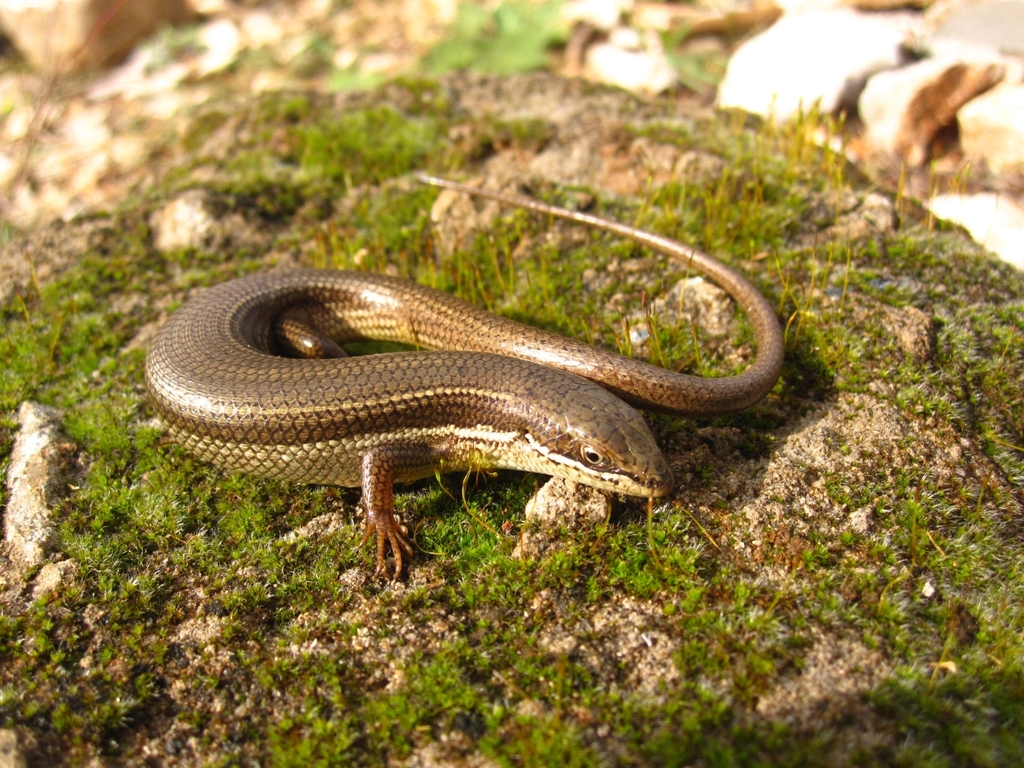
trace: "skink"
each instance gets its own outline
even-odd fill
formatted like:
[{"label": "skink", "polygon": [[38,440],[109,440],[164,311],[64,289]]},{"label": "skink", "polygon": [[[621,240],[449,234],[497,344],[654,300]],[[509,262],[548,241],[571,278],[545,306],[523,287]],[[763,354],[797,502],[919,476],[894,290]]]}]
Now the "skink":
[{"label": "skink", "polygon": [[[782,332],[771,306],[747,280],[708,255],[672,240],[595,216],[554,207],[529,198],[484,190],[424,175],[421,181],[606,230],[660,251],[714,280],[737,301],[751,319],[758,344],[755,362],[738,376],[711,379],[676,373],[500,317],[451,296],[407,280],[376,274],[322,270],[264,273],[220,284],[186,303],[160,330],[146,358],[146,379],[154,407],[174,437],[200,458],[257,475],[305,483],[361,486],[367,522],[366,537],[376,536],[376,575],[386,574],[385,555],[390,544],[396,578],[413,550],[393,512],[393,483],[480,467],[505,468],[562,476],[609,491],[651,498],[667,496],[674,484],[668,466],[642,417],[630,406],[693,417],[738,411],[759,402],[775,385],[783,360]],[[366,338],[405,343],[435,350],[346,357],[337,345]]]}]

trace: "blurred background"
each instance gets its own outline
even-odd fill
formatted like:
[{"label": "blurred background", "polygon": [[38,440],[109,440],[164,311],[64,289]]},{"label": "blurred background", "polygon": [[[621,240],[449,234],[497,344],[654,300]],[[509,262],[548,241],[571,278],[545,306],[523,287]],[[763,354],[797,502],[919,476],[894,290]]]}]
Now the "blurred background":
[{"label": "blurred background", "polygon": [[686,3],[639,0],[268,0],[0,0],[0,212],[4,233],[114,205],[124,195],[160,177],[162,152],[198,105],[264,92],[311,91],[325,93],[373,88],[393,78],[437,78],[459,70],[499,77],[540,70],[626,89],[643,98],[676,100],[681,111],[738,110],[781,122],[813,110],[835,118],[839,129],[828,140],[841,142],[846,155],[886,191],[920,200],[938,216],[963,223],[977,240],[1018,266],[1024,265],[1024,0],[700,0]]}]

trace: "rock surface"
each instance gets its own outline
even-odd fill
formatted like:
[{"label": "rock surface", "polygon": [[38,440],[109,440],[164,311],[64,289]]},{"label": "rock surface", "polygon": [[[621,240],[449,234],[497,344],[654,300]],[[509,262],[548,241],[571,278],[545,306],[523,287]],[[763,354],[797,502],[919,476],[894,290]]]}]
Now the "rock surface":
[{"label": "rock surface", "polygon": [[33,600],[37,600],[44,596],[52,594],[56,592],[66,585],[77,572],[77,564],[72,560],[62,560],[54,563],[47,563],[41,567],[32,582],[31,589],[31,596]]},{"label": "rock surface", "polygon": [[60,413],[56,409],[25,401],[19,409],[18,416],[20,429],[11,452],[6,478],[8,496],[4,514],[4,530],[10,558],[17,568],[23,571],[42,563],[47,554],[57,546],[57,524],[52,511],[54,504],[66,493],[71,461],[76,447],[62,434]]},{"label": "rock surface", "polygon": [[719,88],[718,105],[724,108],[737,108],[763,116],[785,121],[801,110],[808,111],[817,104],[825,114],[854,105],[867,78],[873,73],[899,66],[905,60],[901,48],[907,36],[899,28],[878,18],[847,9],[803,13],[784,16],[770,28],[741,45],[730,59],[726,75]]},{"label": "rock surface", "polygon": [[1013,201],[994,193],[976,194],[944,194],[933,197],[927,204],[928,209],[939,218],[961,225],[970,233],[973,239],[1008,263],[1024,271],[1024,208]]},{"label": "rock surface", "polygon": [[211,203],[209,197],[200,190],[190,190],[152,214],[150,218],[155,248],[164,252],[188,248],[199,249],[209,246],[214,238],[217,227],[217,219],[210,207]]},{"label": "rock surface", "polygon": [[1006,54],[1024,55],[1024,3],[1020,0],[980,0],[982,1],[950,3],[945,9],[940,9],[933,36],[938,41],[951,40],[1000,51]]},{"label": "rock surface", "polygon": [[584,73],[596,81],[610,84],[641,93],[654,94],[660,93],[672,87],[676,81],[676,75],[665,56],[656,36],[650,35],[643,39],[632,30],[622,27],[620,35],[613,31],[608,42],[594,45],[587,50]]},{"label": "rock surface", "polygon": [[571,0],[562,7],[562,16],[570,24],[583,22],[598,30],[609,32],[618,26],[623,13],[631,10],[634,4],[631,0]]},{"label": "rock surface", "polygon": [[19,743],[16,732],[11,729],[5,728],[0,730],[0,768],[27,768],[28,765]]},{"label": "rock surface", "polygon": [[660,297],[654,300],[653,311],[661,317],[663,322],[673,325],[684,323],[692,323],[704,329],[709,335],[721,337],[728,334],[732,320],[735,316],[735,307],[727,293],[709,281],[701,277],[693,277],[678,281],[664,297]]},{"label": "rock surface", "polygon": [[915,166],[926,162],[930,156],[930,147],[939,130],[955,121],[958,110],[971,99],[989,89],[1003,79],[1006,69],[999,64],[979,64],[932,58],[898,69],[871,76],[859,99],[859,113],[866,126],[868,138],[879,148],[898,157]]},{"label": "rock surface", "polygon": [[991,169],[997,172],[1024,172],[1024,83],[1003,83],[984,94],[973,99],[964,105],[957,114],[960,131],[960,141],[966,154],[970,157],[984,160]]},{"label": "rock surface", "polygon": [[0,5],[0,24],[14,43],[33,65],[47,71],[57,72],[98,67],[123,59],[140,40],[165,24],[180,24],[191,18],[192,12],[186,0],[134,0],[116,5],[116,13],[110,14],[111,4],[81,0],[45,0],[27,3],[16,0],[1,0]]},{"label": "rock surface", "polygon": [[559,539],[565,535],[581,534],[588,530],[593,531],[597,525],[609,518],[610,500],[604,492],[561,478],[551,478],[532,496],[525,509],[525,527],[511,555],[515,558],[537,558],[557,547]]}]

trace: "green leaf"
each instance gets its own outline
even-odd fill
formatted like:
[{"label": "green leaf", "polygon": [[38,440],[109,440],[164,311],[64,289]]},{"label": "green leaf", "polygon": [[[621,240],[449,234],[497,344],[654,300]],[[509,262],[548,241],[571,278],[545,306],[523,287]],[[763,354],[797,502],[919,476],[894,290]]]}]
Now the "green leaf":
[{"label": "green leaf", "polygon": [[442,74],[449,71],[463,69],[488,74],[506,75],[540,69],[546,66],[548,48],[566,41],[568,28],[561,16],[561,0],[554,0],[540,5],[535,5],[528,2],[505,2],[492,12],[473,4],[465,3],[460,6],[448,39],[435,46],[425,57],[425,67],[433,74]]}]

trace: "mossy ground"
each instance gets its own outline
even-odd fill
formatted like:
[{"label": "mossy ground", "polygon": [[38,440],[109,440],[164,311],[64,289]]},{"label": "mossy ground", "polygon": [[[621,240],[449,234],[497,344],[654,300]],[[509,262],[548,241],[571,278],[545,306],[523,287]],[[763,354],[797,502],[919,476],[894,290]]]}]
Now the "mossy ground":
[{"label": "mossy ground", "polygon": [[[370,552],[361,548],[357,491],[293,486],[220,471],[166,442],[145,397],[142,352],[127,345],[192,288],[255,270],[287,252],[309,263],[399,272],[526,322],[632,352],[627,323],[686,271],[657,258],[633,272],[618,267],[650,256],[631,245],[512,211],[450,253],[437,249],[429,212],[437,193],[408,179],[409,171],[469,172],[497,152],[535,153],[559,134],[544,118],[505,120],[459,112],[437,82],[400,82],[355,98],[344,112],[308,96],[264,98],[238,112],[205,112],[182,140],[189,161],[146,196],[108,215],[78,262],[45,285],[31,285],[3,309],[0,457],[11,453],[17,404],[28,398],[60,407],[85,468],[58,509],[63,554],[77,563],[77,576],[30,605],[13,598],[0,611],[0,724],[31,735],[31,759],[75,764],[98,756],[121,762],[312,765],[380,764],[431,750],[454,761],[478,753],[505,765],[806,765],[838,761],[866,765],[1012,765],[1024,760],[1024,550],[1019,519],[1023,454],[1024,279],[906,207],[898,227],[848,241],[837,226],[842,199],[861,184],[839,154],[808,140],[822,126],[811,119],[783,132],[719,117],[681,127],[671,114],[623,126],[624,134],[721,159],[718,174],[653,182],[642,196],[608,199],[598,190],[538,186],[533,193],[571,206],[596,196],[595,211],[698,245],[749,272],[787,324],[787,363],[780,383],[765,403],[738,416],[693,422],[656,416],[652,425],[685,486],[648,521],[642,504],[620,500],[605,525],[569,536],[538,562],[511,558],[525,503],[542,478],[505,473],[418,483],[398,498],[420,550],[404,583],[365,581]],[[799,536],[778,525],[753,559],[740,550],[745,495],[718,492],[721,479],[762,472],[806,414],[861,396],[884,404],[909,431],[890,456],[865,453],[848,472],[825,478],[825,492],[838,510],[869,510],[867,531],[813,524]],[[757,703],[808,667],[812,647],[825,635],[851,639],[882,661],[878,683],[848,699],[851,720],[759,716]],[[200,185],[264,235],[220,251],[158,252],[152,247],[147,215],[181,189]],[[652,322],[646,352],[668,366],[720,376],[742,367],[753,337],[741,317],[725,356],[702,351],[700,331]],[[916,428],[962,445],[967,481],[954,483],[915,455]],[[907,354],[891,321],[910,306],[928,318],[926,355]],[[611,282],[588,282],[587,269],[618,275]],[[836,444],[838,455],[858,455],[859,446]],[[328,524],[325,534],[288,535]]]}]

